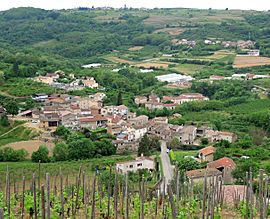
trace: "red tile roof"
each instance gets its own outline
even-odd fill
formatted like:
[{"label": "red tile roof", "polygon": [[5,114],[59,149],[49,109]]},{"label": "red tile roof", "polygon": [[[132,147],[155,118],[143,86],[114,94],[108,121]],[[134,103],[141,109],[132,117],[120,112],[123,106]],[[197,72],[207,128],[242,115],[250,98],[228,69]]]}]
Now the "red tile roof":
[{"label": "red tile roof", "polygon": [[225,167],[229,168],[234,169],[236,166],[235,162],[231,159],[226,157],[224,157],[220,159],[212,162],[208,163],[207,167],[210,168],[216,168]]},{"label": "red tile roof", "polygon": [[90,122],[103,121],[107,121],[107,118],[99,115],[92,117],[80,118],[80,122]]},{"label": "red tile roof", "polygon": [[206,177],[221,175],[223,174],[218,170],[214,168],[208,168],[206,169],[199,169],[188,171],[186,173],[187,177],[192,178],[201,178],[205,176],[206,174]]},{"label": "red tile roof", "polygon": [[207,146],[209,147],[206,147],[200,150],[199,153],[200,153],[206,156],[207,155],[213,154],[216,150],[216,148],[212,146]]}]

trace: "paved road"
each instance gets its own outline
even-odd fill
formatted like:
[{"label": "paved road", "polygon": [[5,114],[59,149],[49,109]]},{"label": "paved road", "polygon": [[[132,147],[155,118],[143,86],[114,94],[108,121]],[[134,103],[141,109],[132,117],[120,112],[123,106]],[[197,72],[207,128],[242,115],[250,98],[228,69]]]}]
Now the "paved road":
[{"label": "paved road", "polygon": [[166,142],[164,141],[160,141],[161,143],[161,159],[163,171],[164,176],[165,180],[164,182],[163,180],[161,187],[163,191],[164,184],[165,182],[165,191],[167,191],[167,187],[170,181],[172,180],[173,176],[173,168],[170,162],[169,155],[167,153],[167,149]]}]

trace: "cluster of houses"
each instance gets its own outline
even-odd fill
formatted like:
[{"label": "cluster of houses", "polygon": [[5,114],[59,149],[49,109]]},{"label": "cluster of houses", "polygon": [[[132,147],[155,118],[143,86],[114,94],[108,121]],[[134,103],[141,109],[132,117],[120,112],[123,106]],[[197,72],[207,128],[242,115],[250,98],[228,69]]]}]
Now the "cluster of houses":
[{"label": "cluster of houses", "polygon": [[235,41],[237,42],[231,41],[226,41],[216,40],[206,39],[204,42],[204,44],[209,45],[221,45],[225,48],[231,48],[246,49],[250,49],[255,47],[256,42],[249,40],[245,41],[243,40]]},{"label": "cluster of houses", "polygon": [[217,160],[214,160],[214,154],[216,151],[215,147],[211,146],[209,146],[200,150],[196,158],[193,158],[199,162],[207,162],[207,167],[203,169],[199,169],[188,171],[186,173],[187,177],[195,182],[203,182],[205,177],[209,180],[210,178],[215,177],[222,177],[225,184],[233,183],[232,171],[236,168],[236,166],[235,162],[231,159],[227,157],[224,157]]},{"label": "cluster of houses", "polygon": [[65,73],[61,71],[58,71],[54,73],[48,73],[44,76],[38,76],[33,79],[35,81],[47,84],[53,87],[65,90],[66,91],[70,91],[81,90],[85,88],[90,88],[95,89],[99,88],[99,84],[97,83],[93,77],[87,77],[75,78],[74,74],[65,75]]},{"label": "cluster of houses", "polygon": [[184,45],[192,48],[196,46],[197,42],[196,44],[196,41],[192,40],[182,39],[173,39],[172,42],[172,44],[176,46],[180,45]]},{"label": "cluster of houses", "polygon": [[250,80],[261,79],[270,78],[270,76],[268,75],[261,75],[249,73],[244,73],[246,74],[234,74],[230,77],[221,76],[215,75],[211,75],[209,78],[209,80],[213,82],[213,81],[226,80]]},{"label": "cluster of houses", "polygon": [[195,93],[185,93],[178,96],[164,96],[162,99],[162,100],[156,95],[152,94],[148,97],[144,96],[136,96],[135,99],[135,104],[139,105],[143,105],[146,108],[152,111],[154,110],[167,108],[165,109],[171,110],[175,109],[176,106],[182,104],[186,102],[197,101],[205,101],[209,100],[209,98],[202,95],[203,94]]},{"label": "cluster of houses", "polygon": [[[58,126],[62,125],[74,130],[106,128],[109,134],[115,136],[115,144],[120,152],[126,149],[136,151],[141,138],[146,134],[160,138],[160,139],[169,140],[176,137],[180,140],[182,144],[191,145],[196,144],[195,139],[202,137],[206,137],[212,142],[222,140],[235,141],[234,133],[220,132],[205,128],[198,128],[194,126],[180,126],[168,124],[168,117],[157,117],[151,120],[147,116],[143,115],[137,116],[136,114],[129,111],[128,107],[123,105],[117,106],[104,106],[103,102],[106,97],[104,93],[98,93],[84,97],[61,94],[54,95],[40,94],[33,95],[33,99],[42,103],[40,108],[20,112],[19,117],[27,117],[38,125],[42,129],[53,132]],[[150,110],[167,108],[172,110],[176,106],[185,102],[194,101],[203,101],[209,99],[198,93],[186,93],[179,96],[164,96],[161,100],[158,96],[153,94],[148,97],[144,96],[139,96],[135,98],[135,103],[139,105],[143,105]]]},{"label": "cluster of houses", "polygon": [[[225,184],[230,184],[234,182],[233,178],[232,173],[236,166],[235,162],[231,159],[227,157],[224,157],[214,161],[214,154],[216,150],[214,146],[209,146],[199,150],[196,158],[193,158],[198,162],[206,162],[207,164],[206,168],[202,169],[198,169],[187,171],[186,174],[187,178],[195,183],[203,183],[205,179],[209,182],[211,178],[216,177],[221,178]],[[144,169],[150,171],[150,172],[155,170],[155,161],[153,158],[142,156],[136,158],[135,160],[116,163],[116,168],[117,172],[121,174],[125,174],[128,172],[135,172],[139,170]]]}]

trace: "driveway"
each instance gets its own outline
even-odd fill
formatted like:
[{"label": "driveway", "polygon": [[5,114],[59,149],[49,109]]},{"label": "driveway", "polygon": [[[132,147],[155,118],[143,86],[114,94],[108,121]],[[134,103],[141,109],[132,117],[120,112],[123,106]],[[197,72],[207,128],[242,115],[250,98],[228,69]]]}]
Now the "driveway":
[{"label": "driveway", "polygon": [[167,187],[170,181],[172,180],[173,176],[173,168],[170,162],[169,156],[167,152],[167,146],[165,141],[161,140],[161,159],[163,171],[164,177],[164,182],[163,180],[161,187],[163,191],[164,184],[165,182],[165,191],[167,191]]}]

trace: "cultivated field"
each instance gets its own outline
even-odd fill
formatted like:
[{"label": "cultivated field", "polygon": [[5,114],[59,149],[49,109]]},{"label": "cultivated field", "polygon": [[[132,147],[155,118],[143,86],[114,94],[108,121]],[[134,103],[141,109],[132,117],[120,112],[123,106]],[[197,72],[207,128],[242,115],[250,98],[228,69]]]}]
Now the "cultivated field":
[{"label": "cultivated field", "polygon": [[15,149],[15,150],[24,149],[29,153],[28,158],[31,158],[32,153],[35,151],[37,151],[40,145],[46,145],[50,152],[51,155],[54,145],[53,143],[48,143],[43,141],[37,140],[30,140],[28,141],[24,141],[11,143],[4,146],[5,147],[9,147]]},{"label": "cultivated field", "polygon": [[176,36],[184,32],[186,30],[183,28],[161,28],[163,29],[159,29],[154,32],[157,33],[167,33],[172,36]]},{"label": "cultivated field", "polygon": [[145,47],[141,46],[135,46],[128,49],[130,51],[138,51],[143,49]]},{"label": "cultivated field", "polygon": [[243,68],[257,66],[270,65],[270,58],[262,57],[257,57],[241,56],[236,56],[234,63],[234,68]]}]

